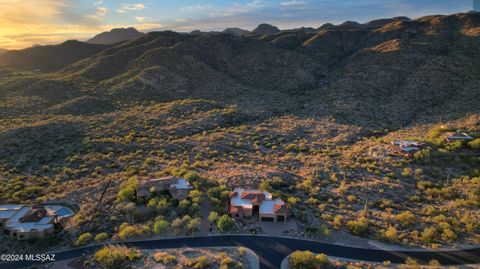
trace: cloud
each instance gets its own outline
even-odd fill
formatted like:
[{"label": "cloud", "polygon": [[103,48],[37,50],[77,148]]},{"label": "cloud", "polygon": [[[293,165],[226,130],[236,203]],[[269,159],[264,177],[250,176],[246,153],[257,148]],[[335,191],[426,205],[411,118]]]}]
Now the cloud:
[{"label": "cloud", "polygon": [[137,16],[136,15],[135,20],[138,22],[143,22],[148,19],[147,17]]},{"label": "cloud", "polygon": [[279,5],[287,7],[296,6],[304,6],[308,4],[308,2],[307,1],[293,0],[291,1],[287,1],[279,3],[281,4]]},{"label": "cloud", "polygon": [[122,4],[120,8],[120,9],[117,10],[118,13],[126,13],[130,11],[138,11],[146,9],[146,8],[145,4],[141,3],[135,3],[133,4]]},{"label": "cloud", "polygon": [[105,16],[108,12],[108,8],[104,7],[97,7],[97,15],[101,17]]}]

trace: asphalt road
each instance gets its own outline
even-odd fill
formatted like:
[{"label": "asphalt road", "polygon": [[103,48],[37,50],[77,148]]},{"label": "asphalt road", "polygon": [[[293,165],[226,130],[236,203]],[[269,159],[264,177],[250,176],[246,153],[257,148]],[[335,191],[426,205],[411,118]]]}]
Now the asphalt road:
[{"label": "asphalt road", "polygon": [[[288,255],[296,250],[309,250],[315,253],[324,253],[328,255],[352,259],[357,259],[375,262],[382,262],[388,260],[394,263],[403,263],[406,257],[411,257],[416,259],[420,262],[425,263],[433,259],[437,260],[443,265],[458,265],[465,264],[480,263],[480,248],[454,251],[391,251],[371,249],[365,249],[321,243],[314,241],[295,238],[262,236],[250,235],[226,235],[224,236],[208,236],[168,239],[137,241],[126,242],[122,244],[143,249],[173,248],[192,247],[205,247],[242,246],[253,250],[259,257],[262,269],[276,269],[280,268],[281,261]],[[56,253],[56,261],[66,260],[94,253],[100,246],[90,246]],[[0,269],[13,269],[36,264],[31,262],[21,261],[21,262],[0,263]]]}]

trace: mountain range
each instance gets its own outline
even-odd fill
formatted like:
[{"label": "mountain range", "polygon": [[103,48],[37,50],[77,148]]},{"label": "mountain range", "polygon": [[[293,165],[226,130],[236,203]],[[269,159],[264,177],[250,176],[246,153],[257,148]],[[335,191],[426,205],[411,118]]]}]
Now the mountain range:
[{"label": "mountain range", "polygon": [[[49,75],[38,75],[1,83],[0,88],[3,96],[28,95],[44,95],[42,103],[28,104],[28,112],[50,111],[63,105],[74,106],[81,100],[81,107],[99,108],[96,103],[110,103],[109,107],[137,104],[138,102],[165,101],[190,98],[210,99],[226,105],[236,105],[247,114],[257,117],[293,113],[314,116],[332,116],[343,122],[365,126],[397,127],[419,121],[431,121],[439,117],[456,117],[470,113],[478,113],[478,89],[480,75],[478,49],[480,42],[480,15],[475,12],[445,16],[429,16],[414,20],[403,17],[378,20],[363,24],[348,22],[336,26],[328,24],[317,29],[305,28],[282,31],[271,25],[262,24],[251,33],[242,35],[221,33],[213,34],[187,34],[168,31],[147,33],[115,45],[97,45],[70,40],[60,45],[36,47],[21,51],[12,51],[0,56],[0,63],[12,68],[29,69],[60,70]],[[14,110],[2,109],[3,116],[10,115]]]}]

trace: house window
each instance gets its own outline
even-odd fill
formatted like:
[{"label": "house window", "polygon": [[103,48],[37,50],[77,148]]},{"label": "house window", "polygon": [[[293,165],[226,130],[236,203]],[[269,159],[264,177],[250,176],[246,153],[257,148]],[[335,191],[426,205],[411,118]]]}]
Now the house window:
[{"label": "house window", "polygon": [[239,214],[235,214],[235,217],[238,218],[239,216]]}]

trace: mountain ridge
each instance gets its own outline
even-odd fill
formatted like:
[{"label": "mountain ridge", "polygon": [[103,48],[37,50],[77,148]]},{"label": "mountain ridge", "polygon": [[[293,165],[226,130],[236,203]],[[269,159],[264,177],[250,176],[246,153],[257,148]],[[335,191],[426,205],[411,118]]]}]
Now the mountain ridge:
[{"label": "mountain ridge", "polygon": [[89,39],[85,42],[88,43],[93,44],[110,45],[121,42],[136,38],[143,35],[144,34],[140,32],[136,29],[132,27],[128,27],[130,28],[115,28],[109,31],[100,33]]}]

